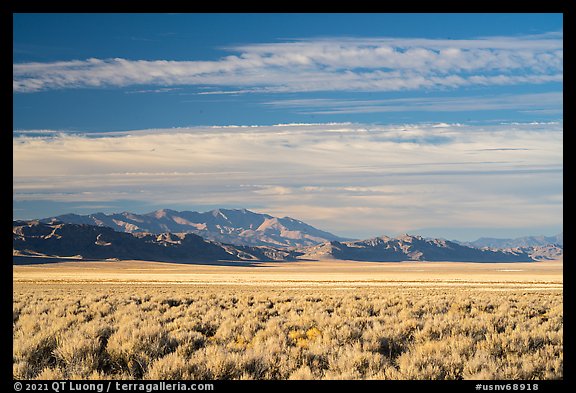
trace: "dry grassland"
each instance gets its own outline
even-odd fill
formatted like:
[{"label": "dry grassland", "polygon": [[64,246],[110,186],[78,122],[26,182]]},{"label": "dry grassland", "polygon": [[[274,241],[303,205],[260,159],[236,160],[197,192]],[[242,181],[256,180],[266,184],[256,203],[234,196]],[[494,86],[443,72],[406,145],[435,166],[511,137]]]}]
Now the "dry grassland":
[{"label": "dry grassland", "polygon": [[[36,379],[561,379],[563,375],[563,320],[561,274],[533,274],[531,279],[513,279],[496,281],[495,276],[483,281],[470,272],[471,281],[453,279],[441,285],[428,275],[429,281],[413,280],[372,281],[366,286],[362,273],[356,283],[347,271],[337,280],[308,282],[292,277],[270,285],[259,285],[254,271],[221,270],[217,284],[207,284],[201,280],[186,283],[186,276],[167,280],[168,275],[156,282],[148,272],[131,281],[115,281],[106,275],[98,282],[98,268],[89,276],[63,282],[55,273],[75,271],[74,265],[60,265],[14,267],[13,338],[13,370],[15,378]],[[260,276],[261,282],[271,273],[269,269]],[[164,268],[183,269],[187,267],[165,265]],[[495,270],[513,270],[503,265]],[[128,272],[119,269],[116,278]]]}]

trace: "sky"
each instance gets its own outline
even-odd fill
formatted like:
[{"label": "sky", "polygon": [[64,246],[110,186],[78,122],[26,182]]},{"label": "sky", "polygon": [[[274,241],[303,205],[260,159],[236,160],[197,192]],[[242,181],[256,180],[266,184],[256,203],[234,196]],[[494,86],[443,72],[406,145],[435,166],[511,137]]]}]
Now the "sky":
[{"label": "sky", "polygon": [[15,219],[42,218],[66,213],[123,212],[145,213],[162,208],[203,211],[215,208],[244,208],[281,217],[289,216],[342,236],[357,238],[408,233],[470,241],[482,236],[507,237],[560,233],[563,225],[563,14],[13,14],[13,215]]}]

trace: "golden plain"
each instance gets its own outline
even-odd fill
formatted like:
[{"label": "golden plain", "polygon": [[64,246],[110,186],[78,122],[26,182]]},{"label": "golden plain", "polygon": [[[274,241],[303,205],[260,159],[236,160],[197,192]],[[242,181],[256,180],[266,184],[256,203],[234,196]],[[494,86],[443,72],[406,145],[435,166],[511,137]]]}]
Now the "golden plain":
[{"label": "golden plain", "polygon": [[28,379],[551,379],[563,379],[563,336],[562,261],[523,263],[485,263],[417,262],[385,263],[326,260],[273,263],[172,264],[135,261],[72,261],[14,266],[13,343],[13,378]]}]

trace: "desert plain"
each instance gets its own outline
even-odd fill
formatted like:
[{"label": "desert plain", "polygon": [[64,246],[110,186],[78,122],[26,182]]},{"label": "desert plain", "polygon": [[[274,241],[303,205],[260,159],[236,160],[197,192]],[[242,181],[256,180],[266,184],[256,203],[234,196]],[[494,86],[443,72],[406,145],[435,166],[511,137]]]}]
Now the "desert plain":
[{"label": "desert plain", "polygon": [[18,258],[13,267],[14,378],[26,379],[495,379],[520,380],[563,378],[563,260],[525,263],[305,261],[287,262],[233,262],[186,264],[134,261],[30,260]]}]

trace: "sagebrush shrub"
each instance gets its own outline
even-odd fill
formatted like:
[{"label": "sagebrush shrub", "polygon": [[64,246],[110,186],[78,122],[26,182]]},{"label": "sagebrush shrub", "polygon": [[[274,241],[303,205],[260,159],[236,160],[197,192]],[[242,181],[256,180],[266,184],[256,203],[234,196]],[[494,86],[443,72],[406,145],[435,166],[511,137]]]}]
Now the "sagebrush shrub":
[{"label": "sagebrush shrub", "polygon": [[40,286],[17,284],[14,290],[13,319],[13,372],[15,378],[26,379],[354,379],[561,379],[563,375],[563,315],[562,294],[552,291],[494,292],[487,290],[472,292],[465,289],[431,289],[411,287],[363,288],[351,291],[326,288],[259,288],[236,286],[159,286],[101,285],[87,288],[64,284]]}]

